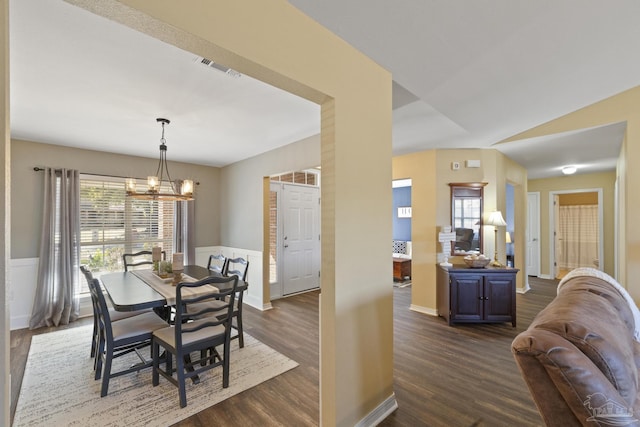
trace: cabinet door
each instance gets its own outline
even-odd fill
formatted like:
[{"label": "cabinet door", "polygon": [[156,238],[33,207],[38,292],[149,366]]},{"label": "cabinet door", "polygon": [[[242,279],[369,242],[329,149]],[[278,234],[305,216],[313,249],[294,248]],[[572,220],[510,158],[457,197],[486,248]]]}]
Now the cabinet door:
[{"label": "cabinet door", "polygon": [[515,279],[514,275],[508,274],[501,274],[499,275],[487,275],[485,278],[484,302],[485,320],[492,322],[511,322],[515,314]]},{"label": "cabinet door", "polygon": [[471,322],[483,320],[483,278],[481,275],[469,274],[451,274],[450,279],[451,301],[451,321],[462,322]]}]

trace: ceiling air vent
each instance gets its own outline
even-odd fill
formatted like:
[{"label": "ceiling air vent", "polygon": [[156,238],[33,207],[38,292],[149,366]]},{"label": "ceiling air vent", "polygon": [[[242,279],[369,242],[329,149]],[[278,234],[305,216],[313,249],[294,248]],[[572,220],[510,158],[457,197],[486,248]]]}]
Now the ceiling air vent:
[{"label": "ceiling air vent", "polygon": [[240,73],[230,68],[220,64],[216,63],[209,59],[201,57],[197,57],[194,61],[211,68],[212,68],[222,72],[232,77],[237,78],[241,77]]}]

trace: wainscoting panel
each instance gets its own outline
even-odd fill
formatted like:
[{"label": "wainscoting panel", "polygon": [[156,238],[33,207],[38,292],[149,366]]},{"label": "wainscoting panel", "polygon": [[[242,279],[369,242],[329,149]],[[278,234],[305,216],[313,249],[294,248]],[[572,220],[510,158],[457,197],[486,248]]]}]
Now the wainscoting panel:
[{"label": "wainscoting panel", "polygon": [[[23,258],[21,259],[11,259],[10,264],[10,330],[27,328],[31,314],[35,293],[39,258]],[[244,297],[244,302],[259,310],[266,310],[271,308],[270,304],[263,304],[262,252],[221,246],[196,247],[196,264],[206,266],[210,254],[222,253],[227,257],[243,257],[249,261],[248,281],[250,285]]]},{"label": "wainscoting panel", "polygon": [[20,259],[11,259],[10,264],[10,330],[27,328],[30,320],[35,293],[37,280],[37,274],[39,258],[24,258]]},{"label": "wainscoting panel", "polygon": [[264,305],[263,301],[262,251],[258,251],[222,246],[210,246],[208,247],[199,247],[195,249],[196,257],[196,264],[206,266],[210,255],[215,254],[221,254],[228,258],[243,257],[249,261],[249,270],[247,276],[249,286],[247,292],[244,297],[244,303],[260,310],[266,310],[271,308],[270,304]]}]

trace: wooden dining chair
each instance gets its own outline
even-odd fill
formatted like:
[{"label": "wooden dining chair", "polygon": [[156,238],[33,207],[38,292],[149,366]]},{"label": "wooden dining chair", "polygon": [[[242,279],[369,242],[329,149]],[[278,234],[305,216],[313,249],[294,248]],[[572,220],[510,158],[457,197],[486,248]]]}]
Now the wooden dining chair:
[{"label": "wooden dining chair", "polygon": [[[100,337],[98,310],[99,311],[98,301],[93,292],[90,292],[91,296],[93,312],[93,326],[92,341],[90,353],[90,357],[95,357]],[[126,311],[117,311],[110,307],[108,308],[109,316],[112,322],[131,317],[152,311],[150,310]],[[94,279],[93,274],[85,265],[81,265],[80,269],[83,274],[90,290],[91,282]],[[96,363],[94,363],[94,370],[96,366]]]},{"label": "wooden dining chair", "polygon": [[209,256],[207,267],[208,271],[209,270],[223,275],[226,267],[227,259],[224,255],[220,254],[213,254]]},{"label": "wooden dining chair", "polygon": [[[122,255],[123,263],[125,271],[129,271],[129,267],[137,267],[143,265],[153,265],[152,256],[152,251],[143,250],[135,253],[126,253]],[[162,260],[166,260],[166,252],[162,250]]]},{"label": "wooden dining chair", "polygon": [[[95,381],[102,378],[101,393],[101,398],[108,394],[109,379],[138,371],[152,366],[152,360],[146,359],[140,354],[139,350],[150,345],[153,331],[159,329],[167,327],[167,323],[151,311],[146,313],[115,321],[111,320],[106,301],[99,282],[96,278],[89,282],[89,290],[98,303],[98,323],[99,335],[96,352]],[[135,351],[142,362],[116,372],[112,371],[113,360]]]},{"label": "wooden dining chair", "polygon": [[[234,305],[234,308],[232,314],[232,328],[237,330],[237,334],[231,337],[234,339],[238,339],[240,348],[244,348],[243,323],[242,317],[243,305],[243,294],[248,290],[247,274],[248,276],[249,261],[241,257],[227,259],[226,268],[224,274],[226,276],[237,275],[242,280],[243,285],[238,287],[238,291]],[[235,323],[234,325],[233,319],[235,319]]]},{"label": "wooden dining chair", "polygon": [[[174,326],[158,329],[153,332],[152,347],[153,367],[152,382],[153,386],[158,386],[160,375],[178,387],[180,406],[185,407],[187,403],[186,396],[186,379],[198,377],[202,372],[219,366],[223,366],[223,389],[229,386],[229,363],[231,324],[231,314],[238,284],[238,276],[230,277],[208,277],[196,282],[181,282],[176,287],[176,317]],[[203,303],[213,300],[226,301],[214,308]],[[161,369],[160,346],[165,352],[164,363],[166,369]],[[201,304],[202,310],[194,311],[188,309],[191,304]],[[200,359],[192,361],[190,355],[195,352],[200,352]],[[223,347],[222,356],[216,349],[217,345]],[[177,368],[173,369],[173,358]],[[214,315],[204,315],[210,312]],[[214,290],[210,285],[216,286]]]},{"label": "wooden dining chair", "polygon": [[[243,296],[248,287],[247,278],[249,263],[247,260],[241,257],[227,259],[225,265],[226,267],[223,273],[224,276],[228,276],[237,275],[242,281],[238,286],[232,314],[232,329],[236,329],[237,333],[230,338],[232,339],[238,339],[240,348],[244,347],[243,323],[242,319],[243,301]],[[193,304],[189,309],[194,311],[203,311],[201,305],[208,304],[213,309],[226,303],[224,301],[214,300],[205,303]]]}]

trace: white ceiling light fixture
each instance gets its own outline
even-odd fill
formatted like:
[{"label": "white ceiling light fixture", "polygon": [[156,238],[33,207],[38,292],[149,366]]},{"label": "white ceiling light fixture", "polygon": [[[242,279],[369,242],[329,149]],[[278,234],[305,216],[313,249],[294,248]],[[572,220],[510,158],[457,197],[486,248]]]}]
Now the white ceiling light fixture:
[{"label": "white ceiling light fixture", "polygon": [[565,175],[570,175],[574,174],[577,170],[576,166],[566,166],[562,167],[562,173]]},{"label": "white ceiling light fixture", "polygon": [[[164,127],[170,123],[169,119],[161,118],[156,118],[157,122],[162,124],[162,136],[160,140],[160,156],[158,166],[155,175],[147,177],[147,191],[139,194],[136,190],[136,178],[128,178],[126,181],[126,190],[127,196],[138,199],[147,200],[178,201],[185,201],[194,200],[193,194],[194,186],[193,181],[189,179],[173,181],[169,173],[166,157],[167,148],[164,133]],[[169,192],[163,192],[163,181],[167,183],[164,187],[169,189]],[[178,184],[181,188],[177,190]],[[166,173],[166,181],[164,178]]]}]

